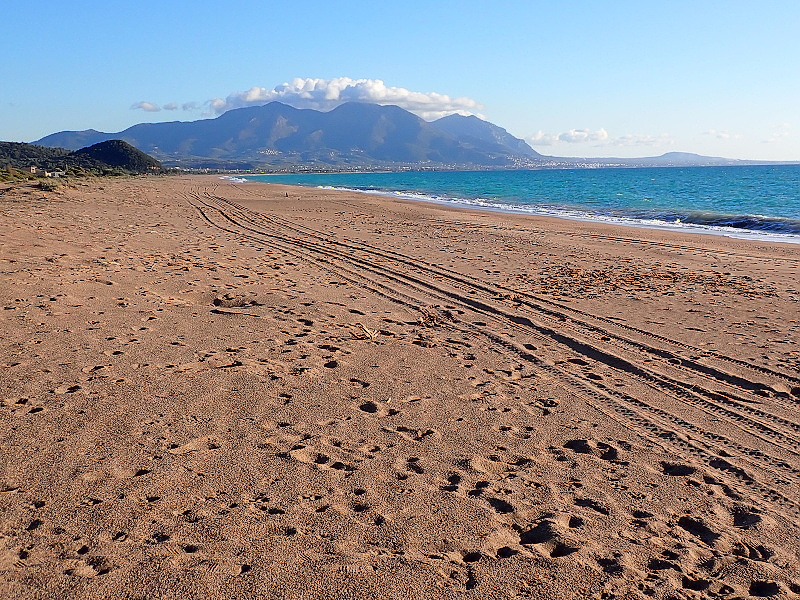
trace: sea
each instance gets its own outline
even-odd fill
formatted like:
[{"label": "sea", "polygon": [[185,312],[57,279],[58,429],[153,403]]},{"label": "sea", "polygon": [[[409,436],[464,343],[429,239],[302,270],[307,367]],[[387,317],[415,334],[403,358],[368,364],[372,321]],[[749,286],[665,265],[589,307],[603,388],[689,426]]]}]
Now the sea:
[{"label": "sea", "polygon": [[369,173],[363,172],[246,176],[248,180],[369,193],[475,209],[547,216],[624,225],[720,235],[757,240],[800,243],[800,165],[761,165],[749,166],[567,169],[488,171],[413,171]]}]

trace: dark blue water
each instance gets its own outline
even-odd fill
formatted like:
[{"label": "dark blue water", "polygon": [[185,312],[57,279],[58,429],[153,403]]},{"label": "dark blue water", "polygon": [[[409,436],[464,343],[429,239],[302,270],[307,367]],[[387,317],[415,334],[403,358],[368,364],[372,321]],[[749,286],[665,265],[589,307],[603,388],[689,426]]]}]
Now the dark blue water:
[{"label": "dark blue water", "polygon": [[247,179],[269,182],[382,193],[396,196],[478,208],[592,220],[651,227],[669,228],[746,237],[800,242],[800,165],[770,166],[636,168],[494,171],[439,171],[384,173],[352,173],[254,176]]}]

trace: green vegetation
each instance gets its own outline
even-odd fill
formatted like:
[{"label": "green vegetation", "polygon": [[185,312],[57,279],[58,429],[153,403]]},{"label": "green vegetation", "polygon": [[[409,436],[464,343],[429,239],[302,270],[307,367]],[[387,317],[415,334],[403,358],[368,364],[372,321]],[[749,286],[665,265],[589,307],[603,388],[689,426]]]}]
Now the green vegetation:
[{"label": "green vegetation", "polygon": [[[159,173],[163,171],[161,164],[156,160],[125,142],[120,140],[110,140],[73,152],[60,148],[52,148],[17,142],[0,142],[0,181],[23,181],[45,177],[45,172],[60,172],[62,176],[78,177],[91,175],[104,176],[126,175],[146,173]],[[36,167],[36,173],[30,173],[30,167]]]},{"label": "green vegetation", "polygon": [[74,160],[83,161],[90,161],[103,165],[112,170],[121,170],[125,172],[143,173],[147,172],[158,171],[162,169],[160,162],[124,141],[120,140],[109,140],[75,151],[71,156]]},{"label": "green vegetation", "polygon": [[60,185],[58,179],[49,178],[43,179],[36,185],[40,190],[48,192],[56,191]]},{"label": "green vegetation", "polygon": [[10,182],[23,181],[35,178],[35,176],[27,172],[9,166],[0,170],[0,183]]}]

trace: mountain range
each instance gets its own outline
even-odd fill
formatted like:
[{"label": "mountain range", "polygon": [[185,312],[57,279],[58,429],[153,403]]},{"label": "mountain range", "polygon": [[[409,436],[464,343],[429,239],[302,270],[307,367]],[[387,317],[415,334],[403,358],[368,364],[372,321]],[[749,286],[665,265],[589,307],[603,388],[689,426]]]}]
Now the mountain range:
[{"label": "mountain range", "polygon": [[449,116],[430,123],[399,107],[348,102],[328,112],[296,108],[277,102],[231,110],[215,118],[188,122],[142,123],[117,133],[106,133],[93,130],[59,132],[33,142],[38,145],[76,149],[111,139],[121,139],[168,164],[197,166],[206,163],[213,166],[234,166],[240,168],[287,164],[344,166],[351,165],[452,165],[490,167],[510,167],[522,160],[535,160],[540,156],[523,141],[510,135],[506,130],[475,117]]},{"label": "mountain range", "polygon": [[598,166],[654,166],[754,164],[750,162],[707,157],[685,153],[669,153],[662,156],[639,159],[596,159],[549,157],[539,154],[523,140],[515,137],[501,127],[473,116],[451,115],[429,122],[397,106],[347,102],[328,112],[297,108],[278,102],[230,110],[215,118],[186,122],[141,123],[114,134],[94,130],[58,132],[37,140],[34,144],[75,150],[101,142],[119,139],[160,160],[164,165],[197,168],[257,169],[274,170],[278,169],[445,168],[516,168]]}]

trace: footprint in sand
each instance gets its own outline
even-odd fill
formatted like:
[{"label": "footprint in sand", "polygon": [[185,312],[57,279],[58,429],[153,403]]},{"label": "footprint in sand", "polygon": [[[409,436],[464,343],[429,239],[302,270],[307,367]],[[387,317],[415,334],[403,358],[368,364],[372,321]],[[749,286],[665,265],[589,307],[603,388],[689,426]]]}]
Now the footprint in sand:
[{"label": "footprint in sand", "polygon": [[541,554],[553,558],[562,558],[578,552],[581,548],[580,544],[565,537],[556,524],[551,518],[544,517],[532,527],[524,528],[515,524],[514,528],[519,536],[519,544],[534,549]]},{"label": "footprint in sand", "polygon": [[461,475],[457,473],[452,473],[447,476],[445,485],[440,486],[439,490],[450,492],[458,492],[459,486],[463,479]]},{"label": "footprint in sand", "polygon": [[732,550],[732,555],[743,557],[753,561],[763,562],[767,562],[775,555],[775,551],[762,545],[752,545],[742,542],[738,542]]},{"label": "footprint in sand", "polygon": [[663,473],[670,476],[686,476],[694,474],[697,469],[691,466],[682,464],[661,461],[661,465]]},{"label": "footprint in sand", "polygon": [[400,457],[395,461],[394,466],[399,475],[404,475],[398,479],[407,479],[409,473],[417,474],[420,475],[425,473],[425,469],[422,465],[418,457]]},{"label": "footprint in sand", "polygon": [[713,546],[720,537],[720,534],[714,531],[701,521],[688,516],[683,516],[678,519],[677,526],[709,545]]},{"label": "footprint in sand", "polygon": [[628,463],[619,459],[619,449],[609,444],[593,440],[579,439],[567,441],[563,447],[569,449],[578,454],[586,454],[594,456],[604,460],[613,462],[624,465]]},{"label": "footprint in sand", "polygon": [[757,597],[773,597],[781,594],[781,586],[776,582],[770,581],[758,580],[751,583],[749,587],[749,595]]},{"label": "footprint in sand", "polygon": [[517,439],[525,440],[533,438],[531,432],[535,432],[535,427],[527,426],[521,428],[508,425],[496,425],[491,428]]},{"label": "footprint in sand", "polygon": [[387,403],[373,401],[369,400],[358,405],[357,408],[362,412],[370,414],[375,414],[378,416],[394,416],[401,412],[397,409],[388,407]]},{"label": "footprint in sand", "polygon": [[300,444],[298,444],[293,449],[286,453],[286,457],[314,466],[321,470],[331,470],[349,473],[356,471],[356,467],[346,462],[339,460],[332,456]]},{"label": "footprint in sand", "polygon": [[507,514],[514,512],[515,508],[512,504],[500,498],[492,497],[486,497],[485,499],[493,510],[497,513],[502,515]]},{"label": "footprint in sand", "polygon": [[754,527],[761,523],[762,518],[758,513],[758,509],[741,505],[736,505],[732,511],[733,521],[734,527],[742,529],[749,529]]},{"label": "footprint in sand", "polygon": [[196,438],[182,445],[171,445],[167,450],[170,454],[179,455],[184,455],[193,452],[201,452],[220,448],[220,443],[214,438],[210,436],[206,436],[204,437]]},{"label": "footprint in sand", "polygon": [[581,507],[588,508],[600,514],[605,515],[610,515],[610,510],[595,500],[588,498],[575,498],[573,501],[573,505]]},{"label": "footprint in sand", "polygon": [[65,385],[54,389],[52,393],[59,394],[71,394],[76,392],[83,388],[77,384],[71,385]]},{"label": "footprint in sand", "polygon": [[552,409],[559,406],[559,402],[550,398],[538,398],[532,401],[524,403],[522,408],[527,412],[536,416],[548,416],[552,413]]},{"label": "footprint in sand", "polygon": [[436,439],[441,438],[441,433],[434,429],[416,429],[403,426],[400,426],[396,428],[382,428],[383,431],[394,433],[409,441],[420,442],[427,439]]},{"label": "footprint in sand", "polygon": [[71,576],[91,578],[104,575],[111,571],[111,565],[102,557],[91,557],[84,560],[67,561],[68,567],[62,571],[66,575]]}]

